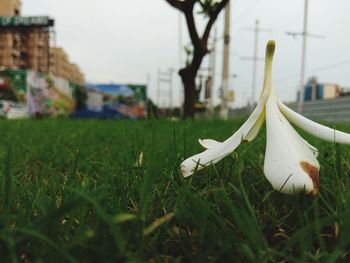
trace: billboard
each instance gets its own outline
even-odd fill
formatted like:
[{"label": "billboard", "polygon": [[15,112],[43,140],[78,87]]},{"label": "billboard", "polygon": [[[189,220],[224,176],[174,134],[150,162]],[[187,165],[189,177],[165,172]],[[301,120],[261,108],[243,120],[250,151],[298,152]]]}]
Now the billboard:
[{"label": "billboard", "polygon": [[0,105],[16,105],[16,107],[26,108],[28,112],[31,116],[68,116],[75,110],[75,86],[70,82],[62,78],[51,75],[44,74],[33,71],[19,70],[5,70],[0,72],[0,101],[4,103]]},{"label": "billboard", "polygon": [[[121,119],[121,118],[134,119],[142,119],[147,117],[147,102],[146,85],[129,85],[107,84],[90,84],[86,86],[80,85],[62,78],[29,70],[5,70],[0,72],[0,117],[2,117],[1,108],[12,108],[35,117],[56,116],[70,116],[80,118]],[[9,104],[12,107],[4,107]]]},{"label": "billboard", "polygon": [[26,71],[22,70],[7,70],[5,71],[0,71],[0,118],[8,118],[10,119],[25,118],[29,116],[27,107],[26,98]]},{"label": "billboard", "polygon": [[73,112],[75,107],[75,103],[72,96],[73,92],[70,88],[69,82],[61,78],[40,73],[32,71],[28,71],[27,76],[27,96],[29,112],[33,116],[67,116]]},{"label": "billboard", "polygon": [[[73,115],[74,117],[87,118],[91,117],[94,118],[107,118],[118,119],[122,118],[135,119],[142,119],[146,117],[147,113],[146,106],[147,102],[146,85],[129,85],[107,84],[88,84],[84,93],[79,96],[84,96],[85,104],[81,107],[77,107],[76,111]],[[82,101],[78,96],[76,101]]]},{"label": "billboard", "polygon": [[0,100],[6,100],[20,102],[26,103],[26,77],[27,75],[25,70],[6,70],[4,71],[0,71]]}]

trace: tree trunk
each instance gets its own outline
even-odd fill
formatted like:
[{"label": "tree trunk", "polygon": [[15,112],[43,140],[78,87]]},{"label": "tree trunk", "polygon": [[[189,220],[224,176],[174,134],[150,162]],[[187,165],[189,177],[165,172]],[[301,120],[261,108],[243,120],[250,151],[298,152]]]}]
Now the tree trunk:
[{"label": "tree trunk", "polygon": [[183,118],[190,118],[194,119],[195,115],[196,92],[195,81],[196,74],[195,72],[191,72],[190,68],[185,68],[181,70],[180,70],[179,74],[180,74],[184,87],[184,93],[185,97],[184,102],[184,114]]},{"label": "tree trunk", "polygon": [[184,68],[179,71],[184,87],[185,98],[184,105],[184,118],[195,118],[195,113],[196,93],[195,80],[196,76],[202,62],[203,58],[208,52],[208,40],[210,33],[212,27],[222,9],[226,6],[229,0],[222,0],[221,2],[209,1],[210,5],[209,10],[203,11],[209,16],[209,20],[206,26],[202,37],[200,37],[197,31],[196,25],[193,13],[194,5],[200,1],[196,0],[166,0],[170,5],[178,9],[184,13],[186,20],[192,44],[194,48],[193,60],[188,66]]},{"label": "tree trunk", "polygon": [[206,48],[206,44],[201,43],[200,47],[195,47],[193,58],[191,64],[184,68],[179,71],[179,76],[180,74],[184,87],[184,93],[185,97],[184,104],[184,114],[183,118],[190,118],[194,119],[195,115],[196,92],[196,87],[195,82],[197,74],[201,64],[204,57],[208,52]]}]

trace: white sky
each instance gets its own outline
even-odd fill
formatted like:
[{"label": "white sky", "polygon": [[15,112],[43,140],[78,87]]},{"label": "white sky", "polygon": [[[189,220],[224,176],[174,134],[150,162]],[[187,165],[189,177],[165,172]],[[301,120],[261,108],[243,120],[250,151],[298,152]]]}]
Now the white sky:
[{"label": "white sky", "polygon": [[[23,0],[22,15],[48,15],[56,19],[57,44],[64,47],[73,62],[79,64],[88,82],[147,83],[147,74],[150,78],[149,96],[156,101],[157,79],[158,69],[174,68],[179,70],[179,41],[178,12],[162,0]],[[265,45],[268,39],[275,39],[277,44],[273,73],[273,84],[281,98],[288,101],[294,100],[299,80],[301,57],[301,37],[294,38],[285,34],[286,31],[302,32],[304,0],[231,0],[232,7],[231,44],[231,59],[230,70],[231,74],[237,74],[237,78],[231,78],[230,86],[236,93],[236,100],[231,106],[236,107],[245,105],[252,89],[252,62],[239,58],[253,55],[254,36],[252,32],[241,30],[245,28],[253,28],[255,20],[259,18],[261,27],[272,30],[272,32],[262,32],[259,37],[259,56],[263,57]],[[309,32],[313,34],[324,35],[326,39],[308,38],[306,78],[316,75],[320,82],[338,83],[345,87],[350,87],[350,0],[309,0]],[[217,95],[220,84],[223,44],[220,40],[217,45],[217,74],[216,83]],[[178,76],[174,73],[174,103],[178,105],[180,90]],[[263,63],[258,62],[257,94],[261,91]],[[183,22],[183,44],[189,43],[186,25]],[[218,33],[222,35],[223,14],[217,21]],[[197,27],[203,26],[203,19],[199,19]],[[203,66],[207,67],[209,61],[204,59]],[[310,71],[324,67],[329,68],[319,71]],[[337,67],[330,66],[345,62]]]}]

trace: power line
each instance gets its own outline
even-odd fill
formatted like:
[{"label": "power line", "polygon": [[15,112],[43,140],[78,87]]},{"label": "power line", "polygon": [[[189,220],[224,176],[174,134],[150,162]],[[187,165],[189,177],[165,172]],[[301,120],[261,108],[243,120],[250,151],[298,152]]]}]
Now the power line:
[{"label": "power line", "polygon": [[[305,71],[308,73],[315,73],[328,70],[331,69],[337,68],[337,67],[345,65],[350,64],[350,59],[344,61],[336,63],[321,67],[316,68],[309,70]],[[299,74],[294,74],[276,80],[276,82],[278,82],[282,81],[299,77]]]},{"label": "power line", "polygon": [[251,107],[255,102],[256,80],[257,74],[257,62],[261,60],[262,59],[258,57],[258,46],[259,40],[258,40],[260,31],[261,32],[271,32],[271,30],[267,29],[263,29],[259,27],[259,20],[256,20],[255,22],[255,26],[253,29],[249,28],[250,29],[244,29],[244,30],[253,32],[254,34],[254,44],[253,57],[242,57],[241,59],[249,60],[253,61],[253,69],[252,74],[253,72],[252,79],[252,86],[250,103]]},{"label": "power line", "polygon": [[262,0],[257,0],[251,5],[247,7],[249,8],[244,9],[246,10],[242,12],[233,22],[237,25],[239,22],[240,19],[241,21],[243,17],[244,18],[248,13],[256,8],[261,1],[262,3]]},{"label": "power line", "polygon": [[306,65],[306,60],[307,54],[306,56],[307,46],[307,38],[309,37],[324,38],[323,36],[315,35],[310,34],[308,31],[308,1],[310,0],[304,0],[304,12],[303,27],[303,31],[301,32],[287,32],[287,35],[290,35],[294,37],[294,38],[299,35],[302,36],[303,40],[302,45],[301,68],[300,77],[300,90],[299,97],[298,110],[299,114],[302,114],[303,108],[304,98],[304,94],[305,90],[304,81]]}]

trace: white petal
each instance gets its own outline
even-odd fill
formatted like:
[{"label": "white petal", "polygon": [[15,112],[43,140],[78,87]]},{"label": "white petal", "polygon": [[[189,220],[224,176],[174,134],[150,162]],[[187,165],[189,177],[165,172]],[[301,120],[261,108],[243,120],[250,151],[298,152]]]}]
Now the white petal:
[{"label": "white petal", "polygon": [[198,141],[200,145],[206,149],[210,149],[221,144],[222,143],[212,139],[199,139]]},{"label": "white petal", "polygon": [[[291,124],[287,121],[286,124],[287,126],[288,124],[289,128],[294,135],[295,136],[299,137],[299,139],[303,141],[313,153],[314,156],[317,157],[318,157],[319,152],[318,149],[309,143],[296,132],[296,131]],[[277,96],[276,99],[277,100],[278,100]]]},{"label": "white petal", "polygon": [[319,181],[318,175],[319,173],[319,164],[317,160],[309,146],[293,128],[279,110],[275,95],[271,91],[266,107],[266,129],[267,141],[265,157],[264,170],[265,175],[275,190],[288,194],[292,194],[300,192],[304,192],[314,194],[318,193]]},{"label": "white petal", "polygon": [[[261,128],[264,123],[265,119],[265,112],[264,109],[262,113],[256,122],[250,130],[244,137],[243,140],[249,142],[255,139],[259,132]],[[212,139],[199,139],[198,141],[201,146],[206,149],[210,149],[215,147],[223,143]],[[312,146],[310,147],[312,147],[317,150],[317,149]]]},{"label": "white petal", "polygon": [[306,140],[302,138],[305,144],[307,144],[307,145],[309,148],[313,153],[316,158],[317,158],[319,154],[319,150],[315,147],[306,141]]},{"label": "white petal", "polygon": [[[275,42],[270,40],[267,45],[266,50],[265,62],[264,75],[264,80],[263,89],[260,96],[260,100],[266,101],[270,93],[271,87],[272,64],[273,56],[275,49]],[[263,110],[263,112],[250,131],[245,135],[244,140],[249,142],[255,139],[264,123],[265,119],[265,110]]]},{"label": "white petal", "polygon": [[313,135],[318,138],[331,142],[334,142],[344,144],[350,144],[350,134],[339,131],[325,126],[310,120],[292,110],[285,105],[278,99],[278,105],[281,111],[286,118],[291,122],[300,128]]},{"label": "white petal", "polygon": [[208,149],[203,152],[190,157],[183,161],[180,166],[182,176],[187,177],[193,174],[194,170],[199,170],[216,163],[228,155],[235,150],[244,139],[244,138],[252,128],[261,115],[264,108],[265,101],[259,101],[258,105],[254,111],[250,116],[246,122],[230,137],[222,143],[217,142],[213,144],[214,140],[210,140],[210,143],[206,144],[207,140],[206,139],[203,146],[200,140],[201,145]]},{"label": "white petal", "polygon": [[[236,149],[242,141],[251,140],[256,136],[264,120],[264,115],[265,105],[271,89],[271,83],[272,61],[275,48],[275,44],[274,41],[269,41],[266,50],[265,66],[264,87],[256,108],[245,123],[229,138],[220,144],[213,145],[213,141],[211,141],[210,146],[207,150],[203,152],[190,157],[183,161],[180,166],[182,176],[186,177],[192,175],[195,170],[199,170],[208,166],[216,163],[228,155]],[[204,141],[204,147],[208,146]],[[249,132],[253,129],[253,132]]]},{"label": "white petal", "polygon": [[245,141],[250,142],[256,138],[259,132],[265,121],[265,108],[262,113],[252,128],[246,135],[244,138]]}]

